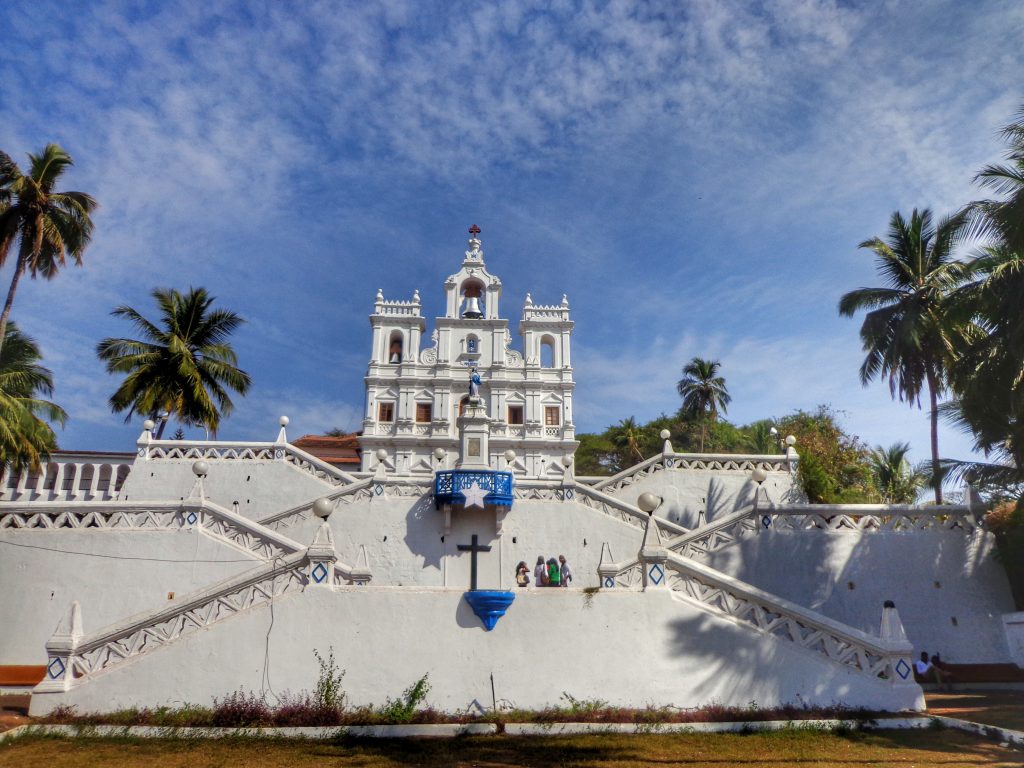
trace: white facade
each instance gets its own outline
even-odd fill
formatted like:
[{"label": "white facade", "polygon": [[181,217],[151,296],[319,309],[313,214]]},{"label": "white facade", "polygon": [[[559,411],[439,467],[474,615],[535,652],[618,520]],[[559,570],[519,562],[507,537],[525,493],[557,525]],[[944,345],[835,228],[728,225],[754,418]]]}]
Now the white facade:
[{"label": "white facade", "polygon": [[[459,453],[459,417],[466,407],[470,371],[476,368],[482,379],[480,394],[489,425],[489,466],[494,469],[510,469],[519,476],[561,476],[564,456],[571,456],[576,450],[570,339],[573,327],[565,295],[557,306],[539,306],[527,295],[519,324],[522,351],[513,349],[509,321],[500,317],[501,281],[487,270],[479,238],[471,237],[460,270],[445,280],[446,315],[436,319],[429,346],[422,344],[426,329],[418,290],[410,301],[390,301],[379,290],[371,317],[372,351],[366,380],[366,396],[362,438],[362,470],[373,471],[380,462],[397,474],[425,474],[455,466]],[[504,455],[511,449],[516,455],[510,465]]]},{"label": "white facade", "polygon": [[[965,506],[809,505],[798,492],[795,449],[780,456],[680,454],[666,441],[662,452],[610,478],[574,476],[569,303],[539,308],[527,298],[519,328],[523,352],[512,350],[507,322],[499,317],[501,282],[487,271],[475,236],[460,270],[446,281],[446,309],[425,349],[418,294],[408,303],[377,299],[371,320],[373,353],[367,377],[362,471],[347,473],[290,445],[285,426],[268,442],[154,440],[145,429],[131,454],[60,455],[39,472],[5,476],[0,488],[0,665],[45,665],[47,675],[32,696],[34,714],[71,704],[87,710],[193,702],[201,705],[238,689],[260,691],[270,670],[276,690],[310,689],[317,678],[313,652],[334,648],[352,704],[379,704],[429,672],[434,706],[456,711],[488,702],[491,674],[500,699],[520,708],[556,705],[562,693],[622,705],[843,704],[881,709],[924,706],[909,665],[921,651],[938,652],[950,663],[1007,663],[1021,659],[1024,632],[989,533],[978,523],[983,510],[972,492]],[[434,488],[435,471],[459,468],[464,475],[512,469],[511,506],[454,501]],[[516,564],[564,554],[575,574],[568,589],[515,589]],[[516,593],[508,612],[489,633],[463,596],[475,579],[480,589]],[[480,372],[479,398],[468,398],[469,370]],[[660,500],[651,516],[639,509],[641,493]],[[478,461],[467,448],[471,443],[484,447]]]}]

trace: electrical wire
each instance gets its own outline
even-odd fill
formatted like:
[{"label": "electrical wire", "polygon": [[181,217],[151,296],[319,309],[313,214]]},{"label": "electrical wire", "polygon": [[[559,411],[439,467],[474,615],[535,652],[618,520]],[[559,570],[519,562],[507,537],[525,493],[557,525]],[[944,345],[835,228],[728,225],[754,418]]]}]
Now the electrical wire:
[{"label": "electrical wire", "polygon": [[69,555],[75,555],[107,559],[175,563],[227,563],[254,562],[253,558],[237,559],[208,559],[210,560],[192,558],[186,559],[157,558],[151,557],[112,555],[90,552],[75,551],[30,544],[18,543],[0,539],[0,544],[16,547],[40,550]]},{"label": "electrical wire", "polygon": [[[280,700],[274,691],[271,684],[270,677],[270,636],[275,622],[273,578],[272,578],[270,599],[269,600],[270,620],[265,639],[265,644],[264,663],[261,678],[261,682],[260,695],[265,699],[268,692],[279,704]],[[276,569],[283,558],[279,555],[275,555],[273,559],[273,569]]]}]

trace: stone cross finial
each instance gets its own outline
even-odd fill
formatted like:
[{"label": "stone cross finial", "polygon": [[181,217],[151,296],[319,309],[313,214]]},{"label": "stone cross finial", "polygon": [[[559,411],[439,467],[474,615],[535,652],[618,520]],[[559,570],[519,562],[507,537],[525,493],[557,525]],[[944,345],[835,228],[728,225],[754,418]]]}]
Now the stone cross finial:
[{"label": "stone cross finial", "polygon": [[468,232],[475,238],[481,233],[481,229],[476,224],[472,224],[469,229]]}]

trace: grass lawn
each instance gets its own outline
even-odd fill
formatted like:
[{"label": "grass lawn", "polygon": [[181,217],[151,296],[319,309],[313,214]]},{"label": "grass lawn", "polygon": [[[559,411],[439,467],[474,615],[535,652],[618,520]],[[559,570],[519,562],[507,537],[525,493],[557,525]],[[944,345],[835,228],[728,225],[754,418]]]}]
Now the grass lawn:
[{"label": "grass lawn", "polygon": [[1018,730],[1024,730],[1024,691],[1015,690],[995,691],[936,692],[927,694],[928,712],[966,720]]},{"label": "grass lawn", "polygon": [[585,767],[671,765],[729,767],[736,766],[941,766],[1021,766],[1024,754],[950,729],[921,731],[835,734],[799,731],[744,735],[722,734],[668,735],[597,735],[562,737],[518,737],[498,736],[445,739],[365,740],[341,742],[264,741],[252,740],[194,741],[132,739],[110,740],[31,738],[0,745],[0,765],[22,768],[98,768],[102,766],[143,766],[157,768],[221,768],[259,766],[263,768],[322,768],[326,766],[357,766],[364,768],[403,766],[522,766],[561,765]]}]

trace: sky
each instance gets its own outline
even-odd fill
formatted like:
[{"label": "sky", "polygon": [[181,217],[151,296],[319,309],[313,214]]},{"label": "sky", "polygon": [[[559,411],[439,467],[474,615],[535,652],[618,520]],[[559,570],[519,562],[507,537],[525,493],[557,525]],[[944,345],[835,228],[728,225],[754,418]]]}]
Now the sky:
[{"label": "sky", "polygon": [[[111,413],[107,400],[118,384],[95,357],[96,342],[132,331],[109,311],[125,303],[153,315],[152,289],[202,286],[248,321],[233,337],[240,363],[255,383],[219,430],[221,439],[273,440],[280,414],[290,416],[289,436],[360,427],[374,294],[406,300],[419,288],[428,322],[443,312],[443,279],[459,269],[470,224],[479,224],[488,269],[503,278],[502,314],[516,326],[527,291],[536,303],[555,304],[567,293],[572,309],[576,429],[596,432],[631,415],[643,421],[678,409],[681,368],[693,356],[719,358],[732,398],[727,417],[737,424],[830,404],[848,430],[872,446],[908,441],[915,461],[928,456],[927,412],[891,400],[886,384],[860,385],[859,319],[840,318],[835,307],[844,291],[880,283],[862,240],[885,233],[891,212],[928,207],[942,215],[981,195],[972,176],[1004,151],[997,133],[1024,101],[1024,4],[1015,1],[841,2],[424,2],[10,2],[0,3],[0,148],[19,162],[53,141],[76,159],[63,186],[91,193],[101,204],[83,268],[68,267],[54,281],[22,281],[12,316],[40,345],[57,382],[54,398],[71,416],[59,439],[65,449],[132,450],[142,424]],[[943,424],[939,443],[944,456],[965,457],[971,438]],[[0,272],[4,292],[12,274],[9,263]]]}]

